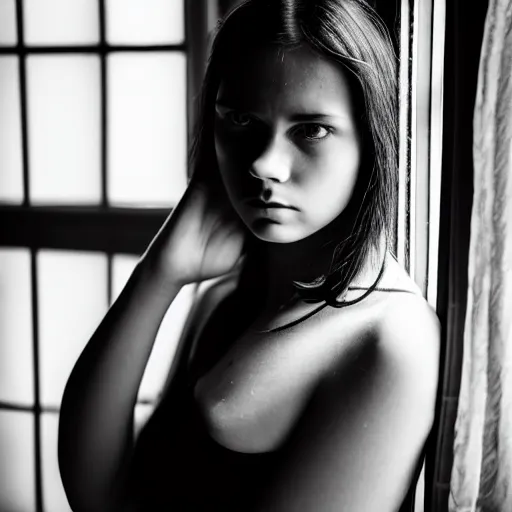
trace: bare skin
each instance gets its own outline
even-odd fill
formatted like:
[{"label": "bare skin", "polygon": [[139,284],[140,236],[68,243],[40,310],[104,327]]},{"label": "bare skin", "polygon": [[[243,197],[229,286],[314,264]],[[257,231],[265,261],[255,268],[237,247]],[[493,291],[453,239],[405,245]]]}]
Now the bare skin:
[{"label": "bare skin", "polygon": [[[129,282],[93,336],[71,374],[63,398],[59,430],[59,459],[64,485],[74,511],[112,511],[120,508],[121,497],[129,494],[126,479],[134,451],[132,421],[137,393],[162,317],[183,285],[233,273],[242,262],[245,237],[254,235],[265,244],[261,264],[268,271],[261,285],[267,294],[227,350],[195,385],[194,395],[214,440],[229,449],[247,453],[269,452],[282,446],[294,432],[274,483],[261,494],[260,504],[240,504],[241,511],[253,505],[257,511],[396,511],[402,502],[433,420],[438,368],[439,328],[437,318],[420,294],[376,292],[359,304],[343,309],[328,308],[289,330],[272,333],[272,329],[300,317],[315,306],[292,300],[293,280],[308,280],[326,270],[330,262],[328,240],[343,227],[343,210],[350,197],[362,149],[353,115],[349,87],[340,69],[303,48],[279,57],[268,48],[260,67],[246,69],[239,84],[226,81],[218,93],[223,105],[218,109],[216,145],[220,174],[196,173],[185,194],[143,256]],[[403,269],[390,256],[380,286],[419,291]],[[383,246],[368,261],[353,286],[367,287],[374,281],[385,253]],[[275,210],[247,205],[246,189],[267,201],[280,199],[296,207]],[[258,133],[266,134],[257,152],[235,151],[255,138],[247,116],[257,116]],[[224,295],[234,291],[229,283],[220,292],[214,286],[204,294],[213,312]],[[188,352],[184,336],[167,384],[167,393],[173,389],[177,369]],[[199,327],[194,346],[194,358],[212,344]],[[234,104],[233,91],[246,90],[244,110]],[[234,310],[223,319],[226,325],[242,311]],[[211,334],[213,339],[223,339],[223,329]],[[339,159],[344,161],[344,175],[339,175]],[[246,296],[237,306],[254,303]],[[204,324],[198,310],[195,324]],[[327,135],[317,113],[329,127]],[[316,114],[304,122],[304,112]],[[354,290],[347,300],[363,292]],[[250,87],[257,82],[260,94]],[[238,143],[232,142],[235,129]]]},{"label": "bare skin", "polygon": [[[241,510],[276,511],[311,510],[372,510],[397,511],[409,486],[432,422],[437,378],[438,344],[433,342],[438,334],[437,318],[421,296],[416,286],[399,265],[392,258],[380,287],[406,289],[418,294],[376,292],[357,306],[340,310],[328,309],[285,333],[261,333],[265,328],[274,326],[307,309],[302,305],[265,318],[261,316],[238,337],[210,371],[197,381],[194,393],[206,428],[217,443],[232,450],[247,453],[265,453],[286,447],[279,472],[270,488],[261,490],[261,501],[255,508],[251,502],[240,503]],[[233,291],[233,285],[225,281],[206,290],[201,300],[219,302]],[[208,336],[198,335],[197,352],[224,335],[223,330],[210,331]],[[158,457],[171,461],[172,455],[159,450]],[[225,313],[224,322],[237,313],[236,309]],[[353,298],[363,292],[355,290],[349,293]]]},{"label": "bare skin", "polygon": [[[270,315],[260,315],[234,343],[209,372],[200,379],[195,388],[195,394],[213,435],[219,443],[233,450],[247,453],[271,451],[279,447],[293,428],[309,398],[326,376],[337,371],[347,360],[376,342],[379,323],[392,307],[397,307],[404,297],[394,297],[386,292],[376,292],[372,298],[346,310],[337,310],[330,308],[319,313],[306,322],[297,326],[285,336],[267,331],[305,314],[317,306],[300,303]],[[391,258],[392,263],[380,286],[415,291],[415,286],[406,276],[402,276],[398,264]],[[351,291],[347,298],[357,298],[363,291]]]},{"label": "bare skin", "polygon": [[[180,201],[142,257],[129,281],[99,326],[79,358],[68,380],[63,396],[59,425],[59,465],[66,494],[74,512],[85,511],[111,512],[119,509],[119,504],[126,492],[125,481],[133,452],[133,413],[141,380],[163,317],[183,285],[232,272],[242,258],[243,234],[227,200],[214,195],[212,186],[206,187],[196,176]],[[176,359],[186,347],[178,347]]]}]

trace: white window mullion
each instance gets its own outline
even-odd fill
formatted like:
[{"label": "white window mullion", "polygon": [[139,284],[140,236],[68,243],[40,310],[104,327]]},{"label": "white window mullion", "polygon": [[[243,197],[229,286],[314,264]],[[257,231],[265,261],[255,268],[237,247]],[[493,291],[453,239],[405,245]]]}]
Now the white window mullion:
[{"label": "white window mullion", "polygon": [[442,160],[443,82],[445,12],[445,0],[402,0],[401,7],[400,125],[400,151],[397,238],[397,257],[418,285],[432,307],[436,307],[441,169]]},{"label": "white window mullion", "polygon": [[437,282],[440,210],[442,153],[443,119],[443,93],[445,30],[446,0],[434,0],[432,40],[434,41],[432,52],[431,114],[430,139],[430,155],[429,206],[429,237],[428,276],[427,299],[431,306],[435,308],[437,300]]},{"label": "white window mullion", "polygon": [[432,26],[433,0],[416,1],[414,7],[411,100],[411,111],[412,119],[411,134],[412,138],[411,157],[411,164],[410,233],[410,266],[409,271],[425,296],[427,296],[429,245],[429,217],[430,195],[429,184],[431,160],[431,132],[432,52]]}]

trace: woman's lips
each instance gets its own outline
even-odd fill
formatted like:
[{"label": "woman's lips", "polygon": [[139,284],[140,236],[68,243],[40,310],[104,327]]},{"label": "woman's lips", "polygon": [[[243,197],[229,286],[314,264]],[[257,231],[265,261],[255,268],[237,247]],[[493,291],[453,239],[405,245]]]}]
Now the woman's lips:
[{"label": "woman's lips", "polygon": [[265,201],[255,198],[248,201],[247,202],[250,206],[261,209],[278,208],[290,209],[298,211],[296,207],[283,203],[275,201]]}]

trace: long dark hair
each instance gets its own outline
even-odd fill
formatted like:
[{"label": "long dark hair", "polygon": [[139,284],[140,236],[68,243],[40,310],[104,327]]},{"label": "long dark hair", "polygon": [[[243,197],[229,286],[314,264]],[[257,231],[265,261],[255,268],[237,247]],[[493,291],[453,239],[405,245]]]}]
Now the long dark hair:
[{"label": "long dark hair", "polygon": [[[231,67],[239,58],[249,55],[250,49],[264,43],[273,43],[284,50],[303,44],[340,65],[346,70],[355,98],[355,107],[363,142],[363,157],[354,193],[343,215],[351,220],[352,228],[349,235],[334,241],[333,259],[329,272],[310,283],[294,283],[301,298],[309,302],[320,302],[337,307],[354,303],[341,300],[352,281],[362,269],[373,247],[378,249],[384,236],[387,249],[393,251],[398,163],[397,90],[396,59],[388,32],[377,14],[361,0],[246,0],[233,9],[219,24],[214,38],[203,85],[195,137],[191,151],[191,167],[194,173],[202,168],[217,172],[213,130],[215,101],[220,83],[225,74],[234,71]],[[374,289],[383,273],[383,265],[379,277],[361,299]]]}]

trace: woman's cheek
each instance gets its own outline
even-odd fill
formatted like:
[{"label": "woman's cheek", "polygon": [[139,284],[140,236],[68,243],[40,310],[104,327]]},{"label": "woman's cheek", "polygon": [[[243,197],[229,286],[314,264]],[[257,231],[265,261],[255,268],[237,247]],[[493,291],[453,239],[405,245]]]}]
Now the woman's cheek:
[{"label": "woman's cheek", "polygon": [[215,145],[217,158],[219,165],[228,166],[236,166],[240,164],[242,159],[243,153],[241,149],[243,146],[243,141],[240,140],[240,137],[237,137],[230,133],[226,133],[226,129],[218,129],[215,134]]}]

